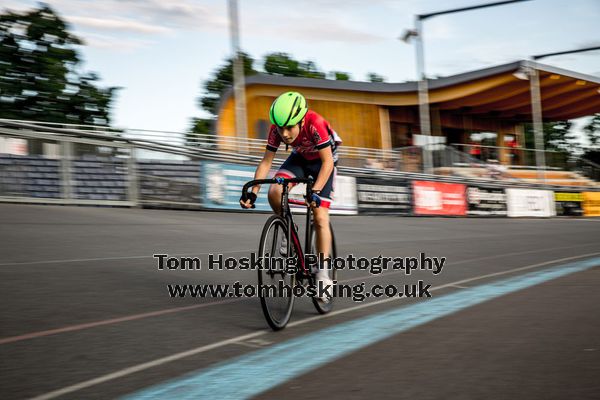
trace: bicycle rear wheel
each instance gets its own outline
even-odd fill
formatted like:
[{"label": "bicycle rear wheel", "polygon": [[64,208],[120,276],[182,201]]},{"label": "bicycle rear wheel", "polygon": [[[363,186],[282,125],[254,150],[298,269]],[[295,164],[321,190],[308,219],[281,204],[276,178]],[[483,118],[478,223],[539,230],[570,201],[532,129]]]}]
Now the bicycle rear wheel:
[{"label": "bicycle rear wheel", "polygon": [[[295,257],[296,252],[292,243],[288,245],[290,249],[286,257],[282,256],[280,250],[283,238],[287,236],[287,225],[285,220],[279,216],[273,215],[267,221],[264,226],[260,240],[258,256],[265,260],[266,257],[276,257],[285,262],[276,262],[271,264],[269,269],[258,269],[258,279],[259,287],[263,287],[267,284],[275,290],[258,291],[263,313],[267,322],[272,329],[276,331],[285,328],[291,316],[294,302],[293,288],[296,280],[294,273],[289,274],[286,270],[286,259],[290,257]],[[277,288],[281,285],[285,285],[291,288],[288,293],[278,293]]]},{"label": "bicycle rear wheel", "polygon": [[[330,298],[327,302],[321,300],[313,296],[312,301],[315,307],[320,314],[325,314],[331,311],[333,307],[334,301],[334,297]],[[337,252],[334,232],[332,226],[330,222],[331,239],[332,238],[330,250],[330,258],[332,259],[337,256]],[[311,234],[311,254],[317,254],[316,245],[316,239],[314,223],[311,226],[312,233]],[[330,269],[328,272],[329,277],[332,281],[336,281],[338,278],[337,270],[330,263]],[[315,274],[310,274],[313,276],[312,281],[316,286],[316,279],[314,278]]]}]

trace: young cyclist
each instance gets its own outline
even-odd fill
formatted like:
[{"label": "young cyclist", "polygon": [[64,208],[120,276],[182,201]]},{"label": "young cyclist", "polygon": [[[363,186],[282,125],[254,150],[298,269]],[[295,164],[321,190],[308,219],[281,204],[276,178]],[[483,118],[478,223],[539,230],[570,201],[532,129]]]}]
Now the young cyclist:
[{"label": "young cyclist", "polygon": [[[268,140],[265,153],[255,172],[254,179],[262,179],[266,178],[279,145],[283,142],[294,149],[275,175],[277,177],[292,178],[296,177],[305,178],[311,175],[316,179],[313,185],[312,198],[307,199],[313,208],[317,250],[327,258],[330,254],[331,232],[329,228],[329,208],[333,197],[337,158],[336,149],[341,140],[325,119],[317,113],[308,109],[306,100],[299,92],[286,92],[278,97],[273,103],[269,113],[272,124],[269,131]],[[281,201],[282,187],[278,185],[271,185],[267,196],[272,209],[276,213],[281,212]],[[254,186],[247,200],[240,199],[241,208],[250,208],[255,201],[260,187]],[[332,285],[327,269],[319,269],[316,279],[324,285]]]}]

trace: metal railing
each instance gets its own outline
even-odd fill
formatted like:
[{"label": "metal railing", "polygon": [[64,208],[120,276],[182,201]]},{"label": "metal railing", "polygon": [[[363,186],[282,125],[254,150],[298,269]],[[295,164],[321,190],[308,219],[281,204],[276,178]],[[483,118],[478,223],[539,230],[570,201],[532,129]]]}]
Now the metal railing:
[{"label": "metal railing", "polygon": [[[525,176],[528,181],[539,181],[539,176],[532,177],[526,170],[537,171],[536,160],[536,154],[539,150],[513,147],[485,146],[453,143],[452,148],[463,150],[459,152],[479,162],[486,160],[488,165],[500,164],[499,159],[504,161],[502,168],[506,171],[506,176]],[[546,165],[544,169],[544,179],[550,183],[557,181],[574,180],[589,186],[598,185],[593,182],[600,182],[600,165],[580,157],[573,156],[566,152],[551,150],[545,150]]]},{"label": "metal railing", "polygon": [[[529,149],[517,147],[489,146],[485,145],[453,143],[451,145],[458,150],[484,162],[488,160],[496,160],[500,163],[508,166],[511,168],[521,168],[536,169],[536,153],[543,150]],[[546,162],[546,169],[559,169],[568,170],[569,153],[552,150],[544,150]]]},{"label": "metal railing", "polygon": [[513,176],[507,168],[496,161],[491,159],[484,161],[464,152],[459,151],[453,146],[442,146],[444,147],[432,150],[432,158],[435,172],[439,174],[450,175],[468,178],[474,178],[496,180],[500,180],[521,181],[517,177]]},{"label": "metal railing", "polygon": [[[132,144],[141,149],[154,150],[186,156],[204,157],[243,163],[254,163],[260,159],[266,146],[266,139],[244,139],[232,136],[214,135],[141,129],[130,129],[44,122],[0,119],[0,125],[21,129],[29,129],[46,133],[74,136],[85,136],[103,140],[120,141]],[[370,171],[394,171],[414,173],[424,173],[424,151],[429,151],[432,156],[434,168],[471,167],[476,166],[490,170],[490,175],[497,175],[494,171],[499,170],[497,163],[512,169],[524,168],[536,169],[536,150],[519,147],[506,147],[453,143],[449,146],[435,144],[424,147],[414,146],[388,150],[356,147],[343,145],[338,148],[339,166],[362,169]],[[580,171],[591,179],[598,181],[598,168],[579,160],[569,159],[568,153],[552,150],[545,150],[546,170]],[[510,179],[510,173],[506,172],[503,176]],[[279,156],[286,154],[281,150]]]},{"label": "metal railing", "polygon": [[26,142],[27,149],[33,149],[22,155],[0,154],[0,198],[4,201],[18,201],[67,204],[97,204],[119,206],[132,206],[138,203],[138,186],[134,154],[135,148],[129,144],[82,138],[44,135],[32,132],[6,132],[5,128],[0,128],[0,136]]},{"label": "metal railing", "polygon": [[[91,204],[125,206],[173,204],[194,207],[200,207],[200,160],[206,160],[255,165],[261,159],[264,142],[254,139],[247,141],[261,147],[260,154],[241,154],[233,150],[227,151],[219,148],[222,143],[234,144],[237,139],[199,136],[204,140],[202,147],[190,147],[171,140],[160,141],[155,138],[127,134],[125,130],[100,129],[60,124],[47,124],[0,120],[0,138],[14,138],[27,141],[28,155],[18,156],[0,155],[0,200],[70,204]],[[531,187],[532,183],[523,182],[501,174],[497,168],[451,146],[436,144],[426,148],[414,146],[386,151],[348,147],[341,154],[338,169],[340,173],[351,176],[374,176],[383,178],[434,179],[432,175],[423,174],[423,151],[431,152],[437,181],[486,184],[515,187]],[[581,163],[579,168],[596,175],[600,169],[592,163]],[[274,163],[275,168],[283,162],[283,158],[277,158]],[[541,188],[552,188],[558,185],[536,185]],[[278,156],[287,156],[283,151]]]},{"label": "metal railing", "polygon": [[600,182],[600,165],[584,158],[578,158],[574,163],[573,169],[582,175],[590,179],[595,181]]},{"label": "metal railing", "polygon": [[[263,139],[241,138],[233,136],[202,134],[190,132],[164,131],[141,129],[131,129],[104,127],[89,125],[64,124],[22,120],[0,119],[0,124],[16,127],[23,127],[50,132],[75,133],[81,133],[103,135],[107,138],[116,139],[124,139],[136,141],[145,141],[168,146],[181,146],[185,147],[239,152],[243,150],[252,154],[256,153],[263,154],[267,141]],[[340,157],[386,159],[397,157],[397,150],[388,150],[354,147],[344,145],[339,148]]]},{"label": "metal railing", "polygon": [[[266,140],[260,139],[244,139],[230,136],[137,129],[123,129],[82,125],[64,124],[0,119],[0,126],[17,129],[26,129],[36,132],[42,132],[50,135],[54,134],[125,142],[133,144],[141,148],[146,147],[150,150],[158,148],[162,151],[176,152],[183,155],[196,155],[224,157],[239,162],[257,162],[265,151]],[[348,167],[389,170],[404,170],[412,172],[422,172],[421,149],[417,146],[388,150],[355,147],[342,145],[338,149],[339,165]]]}]

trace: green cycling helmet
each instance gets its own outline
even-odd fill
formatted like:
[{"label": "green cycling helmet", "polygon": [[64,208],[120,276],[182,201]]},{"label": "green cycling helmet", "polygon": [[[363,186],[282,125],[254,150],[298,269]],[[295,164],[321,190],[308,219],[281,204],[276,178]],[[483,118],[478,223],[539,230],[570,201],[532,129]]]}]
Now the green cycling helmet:
[{"label": "green cycling helmet", "polygon": [[273,103],[269,113],[271,122],[279,127],[293,126],[299,123],[304,117],[308,109],[306,100],[299,92],[286,92],[279,96]]}]

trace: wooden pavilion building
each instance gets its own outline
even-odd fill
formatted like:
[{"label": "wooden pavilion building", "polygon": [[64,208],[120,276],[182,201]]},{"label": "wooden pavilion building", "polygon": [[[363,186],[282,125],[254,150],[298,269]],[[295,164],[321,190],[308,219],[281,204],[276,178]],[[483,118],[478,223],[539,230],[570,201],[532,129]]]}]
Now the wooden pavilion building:
[{"label": "wooden pavilion building", "polygon": [[[505,147],[507,137],[514,139],[519,146],[524,146],[524,124],[532,121],[530,83],[523,71],[527,68],[536,68],[539,74],[543,121],[548,122],[578,118],[600,112],[600,78],[529,61],[519,61],[507,64],[428,81],[432,130],[432,135],[447,143],[469,143],[472,133],[496,133],[496,146]],[[346,146],[380,149],[392,149],[413,144],[413,136],[420,135],[417,82],[393,83],[377,83],[284,77],[259,74],[247,77],[245,84],[248,138],[265,139],[269,125],[268,110],[273,100],[281,93],[290,90],[299,91],[306,97],[310,108],[323,115],[341,136]],[[221,100],[216,129],[218,135],[236,136],[233,91],[228,91]],[[505,154],[500,153],[500,160],[504,162]]]}]

